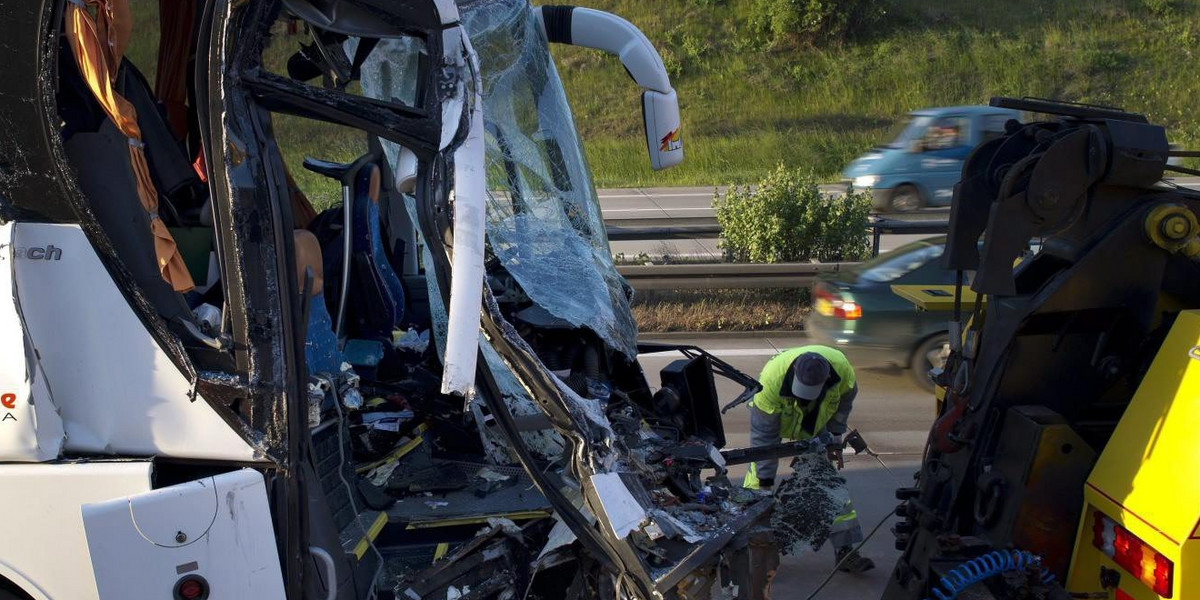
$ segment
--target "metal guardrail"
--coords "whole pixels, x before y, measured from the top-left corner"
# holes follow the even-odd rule
[[[715,239],[720,237],[721,227],[715,223],[708,225],[683,225],[661,226],[607,226],[608,237],[610,241],[638,241],[684,239]]]
[[[854,266],[859,263],[789,263],[775,264],[704,263],[700,264],[633,265],[619,266],[618,270],[636,290],[782,288],[801,288],[811,286],[819,275],[835,272]],[[682,239],[712,239],[720,237],[721,229],[714,217],[691,217],[680,219],[653,218],[605,221],[610,241],[636,241]],[[883,234],[931,234],[948,233],[948,223],[944,221],[922,220],[904,220],[891,217],[872,217],[869,226],[872,237],[872,254],[878,255]]]
[[[881,236],[885,234],[943,234],[948,233],[949,222],[945,221],[917,220],[903,220],[886,217],[872,217],[870,227],[872,234],[872,255],[878,255],[880,250]]]
[[[714,239],[720,237],[721,228],[714,217],[688,217],[679,219],[652,218],[646,219],[627,219],[606,221],[608,236],[611,241],[636,241],[682,239]],[[873,253],[878,255],[882,234],[932,234],[947,233],[948,223],[944,221],[922,220],[904,220],[891,217],[872,217],[868,228],[871,232]],[[670,225],[656,225],[664,222]]]
[[[619,266],[618,271],[636,290],[707,289],[781,288],[798,288],[809,287],[819,275],[837,272],[854,266],[859,263],[794,263],[760,264],[713,263],[707,264],[636,265]]]

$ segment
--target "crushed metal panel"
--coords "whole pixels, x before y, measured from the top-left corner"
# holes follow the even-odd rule
[[[530,396],[530,391],[524,387],[490,342],[481,334],[480,347],[487,367],[493,375],[501,392],[502,400],[516,418],[541,415],[542,411]],[[425,271],[432,325],[434,346],[439,358],[443,359],[447,333],[448,316],[434,269],[428,267]],[[483,401],[477,394],[470,400],[472,411],[476,414],[481,436],[489,457],[493,462],[502,463],[512,458],[511,453],[501,435],[479,418],[482,414]],[[541,458],[552,459],[562,454],[565,444],[560,435],[551,428],[537,431],[522,431],[521,436],[529,448]],[[434,260],[426,241],[418,233],[418,241],[422,254],[422,265],[434,265]],[[419,216],[414,197],[405,195],[405,207],[414,223],[418,221]],[[384,141],[385,151],[389,143]]]
[[[37,340],[35,347],[41,369],[51,388],[67,434],[65,450],[84,453],[255,461],[263,456],[232,428],[207,401],[193,401],[193,387],[139,319],[106,270],[79,226],[32,223],[14,224],[13,245],[24,248],[55,248],[51,260],[30,258],[27,254],[15,264],[16,290],[30,338]],[[147,420],[130,419],[129,415],[146,415]]]
[[[397,597],[413,600],[456,600],[460,598],[519,598],[528,580],[532,557],[521,528],[506,519],[490,519],[488,527],[477,533],[475,537],[429,568],[398,582],[395,590]]]
[[[622,480],[619,473],[601,473],[592,476],[592,483],[609,518],[609,531],[619,539],[625,539],[630,533],[638,528],[647,517],[646,511],[638,502]]]
[[[18,248],[13,245],[15,224],[0,225],[0,300],[0,354],[8,358],[0,364],[0,462],[40,462],[58,458],[65,440],[62,419],[52,397],[21,313],[15,281],[16,260],[50,260],[57,256],[58,249],[52,247]]]

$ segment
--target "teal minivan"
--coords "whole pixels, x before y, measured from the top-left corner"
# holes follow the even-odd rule
[[[956,106],[920,110],[909,114],[897,128],[889,143],[872,149],[849,164],[842,173],[843,181],[857,189],[871,189],[875,211],[883,212],[904,212],[926,207],[947,206],[951,203],[954,185],[959,179],[963,162],[976,146],[1003,134],[1006,122],[1021,119],[1018,111],[987,106]]]

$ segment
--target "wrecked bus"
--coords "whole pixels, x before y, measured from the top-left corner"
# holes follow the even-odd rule
[[[636,27],[608,13],[506,0],[173,0],[158,4],[158,31],[125,0],[3,0],[6,75],[0,89],[0,340],[6,360],[0,363],[0,599],[295,598],[766,598],[779,552],[766,524],[775,500],[729,483],[714,376],[731,378],[744,389],[732,403],[751,398],[758,383],[698,348],[639,344],[629,310],[630,289],[613,266],[591,177],[549,49],[554,42],[615,53],[641,89],[647,149],[654,169],[682,160],[677,102],[658,54]],[[279,123],[284,117],[353,128],[361,157],[342,163],[291,154]],[[294,175],[304,169],[337,183],[341,198],[328,210],[315,211]],[[133,36],[157,36],[157,64],[136,65],[123,54]],[[649,379],[636,359],[648,352],[677,352],[680,359]]]

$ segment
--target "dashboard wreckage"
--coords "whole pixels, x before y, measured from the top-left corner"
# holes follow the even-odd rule
[[[656,50],[633,25],[606,12],[504,0],[178,0],[158,3],[158,61],[149,79],[124,54],[132,38],[151,36],[127,0],[3,1],[7,73],[0,91],[0,337],[5,420],[0,423],[0,499],[23,525],[0,532],[0,598],[463,598],[766,598],[779,553],[768,524],[776,500],[729,482],[715,377],[730,378],[743,389],[730,405],[752,398],[759,384],[699,348],[639,343],[628,305],[632,291],[615,270],[591,177],[549,46],[568,43],[616,54],[640,88],[648,156],[657,170],[683,158],[677,99]],[[294,155],[278,132],[280,116],[356,129],[362,156],[344,163]],[[302,168],[337,182],[341,202],[317,212],[293,175]],[[653,387],[637,362],[640,353],[677,353]],[[794,452],[786,447],[730,456],[741,462]]]

